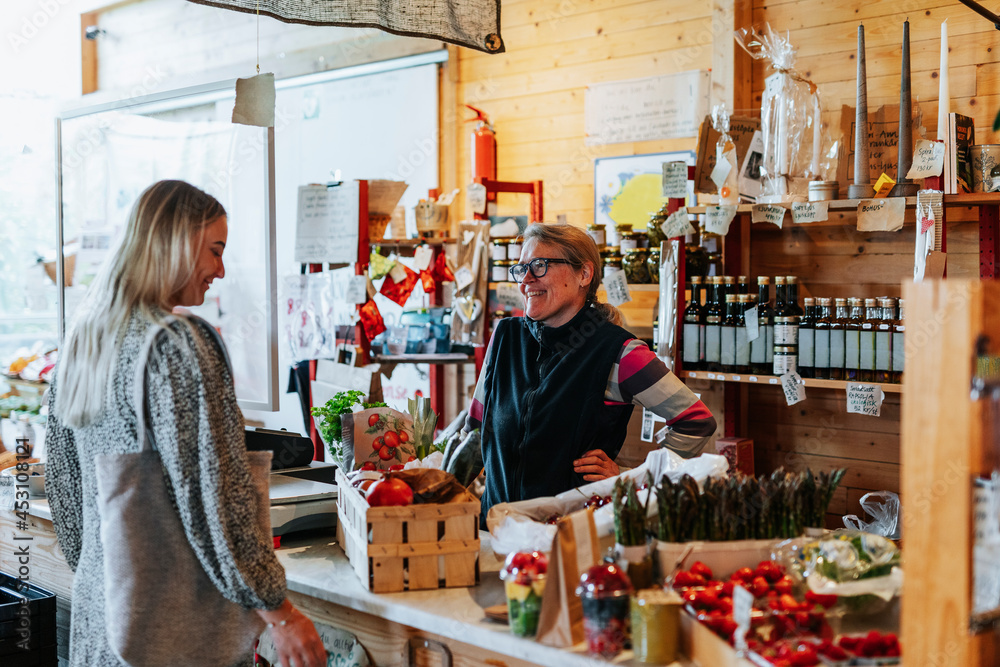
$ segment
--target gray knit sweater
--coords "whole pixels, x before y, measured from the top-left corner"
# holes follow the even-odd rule
[[[286,595],[284,572],[273,552],[270,536],[254,529],[256,505],[246,458],[243,417],[236,403],[233,380],[224,349],[207,322],[190,317],[191,327],[178,320],[157,335],[151,348],[145,374],[147,431],[162,459],[170,491],[190,543],[204,569],[225,597],[247,608],[275,609]],[[70,429],[59,422],[53,407],[58,386],[51,386],[46,441],[47,450],[46,489],[60,546],[74,574],[70,651],[70,667],[119,667],[120,663],[109,648],[104,629],[116,620],[105,616],[103,567],[94,459],[98,454],[138,452],[134,391],[135,365],[150,326],[157,326],[135,313],[130,320],[119,350],[102,418],[82,429]],[[190,619],[163,618],[164,623],[212,623],[192,608]],[[252,655],[239,665],[251,664]]]

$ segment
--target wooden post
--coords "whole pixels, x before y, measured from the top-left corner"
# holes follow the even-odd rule
[[[982,667],[995,664],[997,642],[995,634],[973,636],[968,632],[972,595],[972,476],[984,473],[983,440],[979,407],[970,397],[976,338],[983,332],[992,332],[1000,348],[1000,284],[951,280],[903,285],[907,308],[906,352],[901,428],[902,494],[905,573],[902,601],[902,642],[904,654],[915,658],[918,663],[941,667]]]

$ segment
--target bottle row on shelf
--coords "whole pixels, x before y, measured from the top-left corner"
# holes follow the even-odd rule
[[[747,276],[691,276],[687,287],[682,332],[682,362],[685,370],[782,375],[791,372],[799,373],[800,377],[886,384],[902,382],[905,357],[904,300],[885,297],[876,299],[809,297],[804,299],[804,310],[798,303],[798,282],[795,276],[775,276],[775,304],[771,306],[769,276],[757,277],[757,294],[751,294]]]

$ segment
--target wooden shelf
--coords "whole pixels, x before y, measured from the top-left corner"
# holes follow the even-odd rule
[[[457,243],[458,238],[447,238],[409,239],[395,239],[369,240],[369,245],[374,246],[403,247],[415,248],[424,244],[431,246],[439,246]]]
[[[962,193],[964,194],[943,195],[943,205],[947,208],[971,207],[991,205],[1000,205],[1000,193]],[[867,200],[853,199],[839,199],[835,200],[827,200],[829,210],[855,210],[860,202]],[[716,206],[714,203],[709,205],[689,206],[686,211],[693,214],[701,214],[706,212],[707,208]],[[751,213],[754,204],[740,204],[737,208],[737,213]],[[916,197],[906,197],[906,207],[913,208],[916,204]],[[784,205],[790,208],[791,202],[776,205]]]
[[[706,371],[681,371],[680,377],[693,379],[763,385],[773,385],[780,386],[780,377],[767,375],[721,373]],[[802,383],[807,387],[826,389],[846,389],[847,381],[805,378]],[[886,393],[902,393],[902,384],[880,384],[881,389]],[[871,382],[859,383],[862,384],[879,384]]]
[[[455,364],[474,363],[475,357],[461,353],[444,353],[442,354],[413,354],[391,355],[373,355],[371,360],[375,363],[418,363],[441,364]]]

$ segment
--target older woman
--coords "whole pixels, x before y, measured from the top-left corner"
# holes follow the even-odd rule
[[[510,270],[525,300],[525,318],[506,318],[497,324],[476,390],[465,429],[481,427],[487,487],[482,500],[483,517],[493,504],[552,495],[620,472],[614,460],[622,446],[634,405],[642,406],[667,420],[667,446],[687,458],[701,453],[717,425],[704,404],[640,341],[622,327],[621,314],[609,304],[596,302],[596,293],[601,280],[600,257],[595,243],[583,230],[566,224],[531,224],[525,232],[520,261]]]
[[[70,664],[74,667],[116,667],[123,664],[109,646],[107,631],[117,621],[105,615],[105,576],[96,489],[95,456],[140,451],[137,432],[141,419],[163,462],[165,479],[192,550],[222,595],[249,610],[254,608],[269,626],[284,667],[316,667],[327,664],[324,648],[313,626],[286,598],[284,571],[274,555],[271,538],[256,527],[257,501],[250,482],[242,414],[237,406],[232,375],[221,340],[207,323],[195,317],[170,316],[174,307],[200,305],[211,283],[225,275],[222,257],[228,235],[226,213],[217,200],[182,181],[160,181],[143,192],[133,207],[121,246],[92,286],[62,349],[56,379],[51,388],[47,434],[47,490],[58,540],[70,567],[75,571],[70,642]],[[213,618],[198,618],[199,609],[191,609],[188,619],[164,618],[156,622],[212,624]],[[133,389],[137,377],[145,379],[145,405],[138,405]],[[252,665],[251,645],[239,665]],[[149,349],[144,371],[135,366]]]

